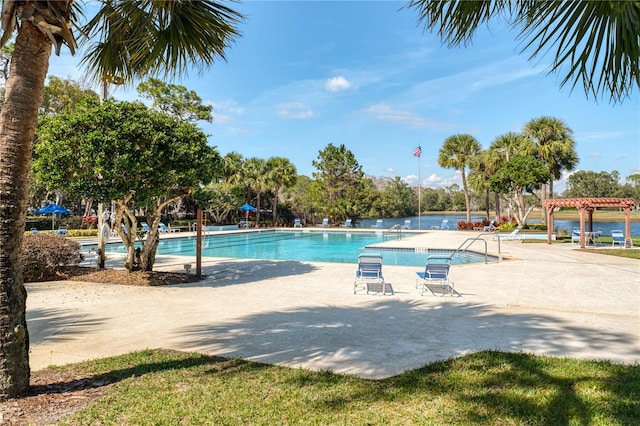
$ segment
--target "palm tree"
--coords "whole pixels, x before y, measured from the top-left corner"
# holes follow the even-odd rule
[[[448,137],[445,141],[439,152],[438,162],[441,167],[459,170],[461,175],[466,206],[467,222],[471,221],[469,192],[467,183],[466,172],[466,168],[471,165],[472,158],[476,156],[481,150],[481,145],[472,135],[466,134],[458,134]]]
[[[273,214],[273,219],[274,223],[277,222],[277,208],[279,193],[281,188],[290,188],[295,184],[297,176],[297,170],[294,164],[289,159],[282,157],[272,157],[267,160],[267,168],[269,171],[269,181],[273,187],[274,191]]]
[[[266,160],[256,157],[252,157],[242,163],[242,182],[249,191],[249,193],[252,191],[256,193],[256,224],[260,224],[261,197],[262,193],[268,188],[268,169]]]
[[[547,192],[547,185],[543,184],[541,188],[541,202],[543,206],[548,196],[553,198],[553,179],[559,179],[563,170],[571,171],[577,163],[578,159],[575,149],[575,143],[572,137],[573,131],[560,119],[547,116],[543,116],[532,120],[525,124],[523,131],[535,144],[536,152],[538,157],[552,174],[552,179],[549,183],[549,192]],[[543,224],[546,218],[546,214],[543,214]]]
[[[4,0],[2,4],[2,35],[0,45],[4,45],[17,31],[10,75],[6,83],[4,103],[0,116],[0,191],[2,198],[0,205],[0,316],[0,400],[22,395],[28,390],[30,373],[28,356],[29,340],[26,322],[26,293],[19,264],[19,256],[25,224],[28,193],[28,180],[36,123],[53,45],[57,55],[64,43],[74,54],[77,47],[72,28],[79,11],[72,0],[62,1],[35,2]],[[183,74],[194,64],[202,69],[225,57],[224,51],[239,33],[235,27],[244,17],[212,0],[194,1],[162,1],[132,0],[120,2],[102,0],[98,12],[81,31],[96,43],[89,47],[83,61],[95,82],[105,81],[127,83],[153,75],[173,76]]]
[[[495,18],[504,18],[508,25],[521,29],[518,37],[524,41],[524,49],[532,49],[531,60],[552,50],[555,54],[550,73],[565,69],[569,70],[561,82],[561,86],[570,83],[573,89],[581,80],[586,96],[592,94],[596,99],[608,92],[612,102],[620,102],[640,86],[640,45],[637,41],[640,35],[640,3],[636,1],[542,1],[519,0],[509,1],[499,0],[463,1],[410,0],[406,7],[417,10],[419,21],[424,23],[426,29],[431,30],[437,29],[440,36],[450,47],[470,43],[477,28]]]

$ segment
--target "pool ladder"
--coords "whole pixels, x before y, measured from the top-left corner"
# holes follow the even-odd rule
[[[478,236],[470,238],[468,238],[457,248],[455,252],[451,254],[449,258],[452,259],[456,255],[469,249],[474,243],[478,241],[482,241],[484,245],[484,249],[485,263],[486,265],[488,262],[488,248],[487,241],[482,236]]]
[[[387,241],[387,238],[389,234],[395,233],[396,235],[396,240],[400,240],[402,236],[402,230],[400,224],[396,224],[383,232],[383,241]]]

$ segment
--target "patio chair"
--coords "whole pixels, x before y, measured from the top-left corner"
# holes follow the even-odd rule
[[[448,223],[448,219],[444,219],[441,224],[442,225],[434,225],[430,228],[432,229],[437,230],[448,230],[449,228]]]
[[[495,226],[495,220],[491,220],[489,224],[489,225],[484,226],[482,230],[484,232],[493,232],[497,229]]]
[[[420,294],[424,295],[425,290],[429,290],[435,297],[437,289],[443,294],[442,295],[446,294],[450,295],[457,294],[454,289],[454,283],[449,279],[450,263],[450,258],[435,257],[437,258],[429,257],[424,271],[418,271],[415,276],[416,286],[420,288]]]
[[[38,235],[38,231],[37,228],[31,228],[31,233],[34,235]]]
[[[66,227],[59,227],[58,230],[57,235],[62,236],[66,236],[68,231]]]
[[[250,227],[250,222],[244,220],[240,220],[239,225],[238,223],[238,228],[241,229],[249,229]]]
[[[408,219],[404,221],[404,226],[403,224],[402,229],[409,230],[411,229],[411,221],[412,220]]]
[[[159,228],[160,232],[165,233],[177,232],[179,230],[177,229],[172,229],[170,228],[165,224],[161,222],[159,224]]]
[[[626,246],[625,242],[625,238],[624,234],[622,230],[613,230],[611,231],[612,241],[612,247],[614,247],[617,243],[620,247],[624,247]]]
[[[372,227],[373,228],[381,229],[383,224],[383,219],[377,219],[376,222]]]
[[[323,227],[328,227],[329,225],[329,219],[327,218],[323,218],[322,222],[320,226]]]
[[[301,220],[297,218],[295,219],[294,220],[294,228],[299,228],[297,227],[301,228],[302,227]]]
[[[355,274],[354,285],[354,294],[360,290],[366,290],[368,295],[370,291],[385,294],[389,290],[390,294],[393,294],[393,290],[390,284],[385,282],[382,272],[382,254],[364,253],[359,255],[358,260],[358,267]]]
[[[149,225],[145,222],[141,222],[141,225],[143,229],[146,233],[150,232],[151,229],[150,229]]]
[[[581,236],[580,228],[574,227],[572,231],[571,238],[571,243],[573,243],[575,242],[579,244],[580,242],[580,234]]]
[[[344,224],[341,226],[346,227],[352,227],[352,219],[346,219]]]

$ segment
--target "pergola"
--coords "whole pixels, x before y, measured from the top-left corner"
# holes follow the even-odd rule
[[[588,215],[589,223],[589,231],[593,232],[593,212],[597,207],[616,208],[620,208],[624,210],[625,214],[625,246],[631,246],[630,219],[630,211],[635,205],[635,200],[631,198],[566,198],[562,199],[549,199],[545,200],[544,205],[547,209],[547,226],[548,232],[547,239],[547,243],[551,245],[551,236],[553,228],[553,212],[555,208],[568,207],[577,208],[579,213],[580,225],[580,247],[584,249],[586,244],[585,233],[585,216]]]

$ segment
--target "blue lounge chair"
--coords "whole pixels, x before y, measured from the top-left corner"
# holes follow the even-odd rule
[[[148,233],[149,231],[150,233],[150,228],[148,224],[145,222],[141,222],[141,225],[144,231]]]
[[[381,219],[377,219],[375,225],[372,225],[372,229],[373,228],[381,229],[383,226],[383,220]]]
[[[613,230],[611,231],[612,239],[612,247],[614,247],[617,243],[620,247],[624,247],[626,246],[624,234],[622,230]]]
[[[296,218],[295,220],[294,218],[294,228],[302,227],[301,220]]]
[[[424,271],[420,271],[416,272],[416,287],[420,287],[420,293],[422,296],[427,289],[435,296],[436,294],[435,290],[440,290],[442,295],[447,294],[451,295],[455,293],[453,285],[449,278],[450,264],[450,258],[437,258],[429,257]]]
[[[57,234],[60,236],[66,236],[67,234],[67,228],[65,227],[59,227],[58,230]]]
[[[177,229],[172,229],[170,228],[165,224],[161,222],[159,224],[159,228],[160,232],[165,233],[176,232],[179,230]]]
[[[448,219],[444,219],[441,224],[440,226],[436,225],[432,226],[431,229],[438,230],[448,230],[449,228],[448,223]]]
[[[358,260],[358,267],[356,271],[354,283],[354,294],[360,290],[366,290],[368,295],[371,292],[386,294],[387,290],[393,295],[393,290],[389,283],[385,283],[382,271],[382,254],[364,253],[359,255]]]
[[[352,219],[346,219],[344,224],[342,225],[345,227],[352,227]]]
[[[31,228],[31,233],[34,235],[38,235],[38,231],[37,228]]]
[[[241,229],[249,229],[250,227],[250,222],[243,220],[241,220],[238,225],[238,228]]]
[[[327,218],[323,218],[322,222],[320,226],[323,227],[328,227],[329,225],[329,219]]]
[[[408,219],[404,221],[404,226],[403,224],[402,229],[409,230],[411,229],[411,221],[412,220]]]

